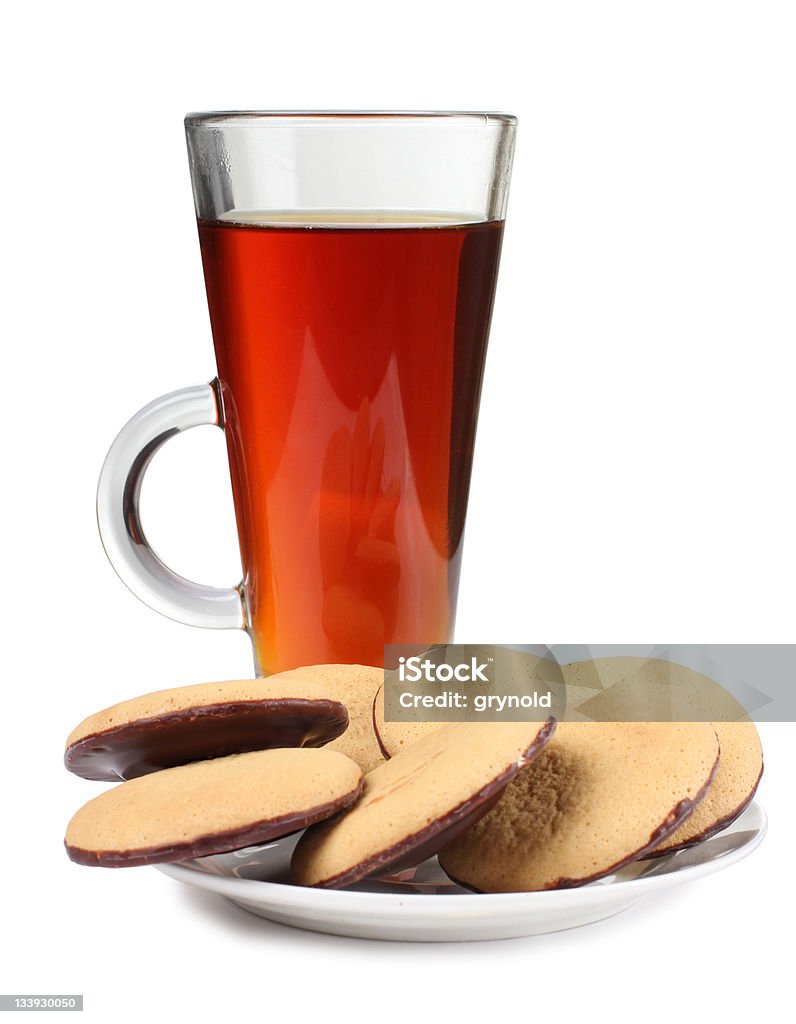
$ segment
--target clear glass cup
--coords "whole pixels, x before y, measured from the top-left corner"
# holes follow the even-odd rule
[[[195,626],[247,629],[253,640],[256,670],[263,675],[305,664],[342,663],[384,664],[384,645],[445,643],[452,637],[479,399],[508,192],[516,118],[483,113],[235,112],[188,115],[185,123],[218,378],[156,399],[129,420],[109,451],[99,482],[98,520],[106,553],[121,578],[140,599],[167,616]],[[217,589],[188,581],[169,570],[148,545],[137,508],[141,481],[154,452],[173,434],[206,423],[225,430],[244,576],[240,586]]]

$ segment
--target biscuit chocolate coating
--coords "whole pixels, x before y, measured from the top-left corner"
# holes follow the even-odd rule
[[[332,815],[356,801],[362,788],[362,773],[355,763],[338,752],[319,749],[284,748],[240,754],[164,770],[118,785],[85,804],[74,816],[67,827],[65,842],[68,857],[80,864],[115,868],[168,862],[226,852],[284,837]]]
[[[440,864],[453,880],[472,890],[491,893],[533,891],[579,886],[610,874],[652,849],[679,826],[702,800],[714,776],[719,758],[719,742],[710,723],[566,723],[559,723],[555,737],[542,753],[511,782],[492,810],[439,855]]]
[[[281,674],[267,678],[201,684],[158,691],[119,703],[84,720],[69,736],[64,757],[66,769],[87,779],[106,781],[136,778],[156,771],[201,760],[276,747],[320,746],[340,735],[348,725],[348,714],[344,705],[319,684],[303,679],[283,679]]]
[[[328,745],[330,749],[338,750],[355,760],[364,772],[368,772],[386,760],[375,733],[373,717],[373,704],[376,693],[383,684],[384,672],[382,668],[360,665],[322,664],[304,667],[280,673],[279,678],[286,684],[302,685],[306,683],[320,686],[329,697],[338,701],[346,707],[349,718],[348,728]]]
[[[443,726],[366,775],[361,799],[351,810],[305,832],[294,851],[291,867],[294,880],[303,885],[331,888],[348,886],[374,874],[398,870],[415,864],[432,855],[481,816],[493,805],[511,779],[540,752],[552,734],[556,724],[552,720],[542,723],[460,723]]]
[[[718,769],[706,796],[685,823],[647,855],[660,856],[678,851],[700,843],[727,827],[744,811],[753,798],[763,772],[763,752],[757,730],[753,722],[713,722],[718,735],[721,753]]]

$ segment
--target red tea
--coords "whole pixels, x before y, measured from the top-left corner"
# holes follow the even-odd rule
[[[199,222],[200,239],[217,363],[243,565],[246,607],[259,669],[265,674],[315,662],[383,664],[385,644],[446,642],[452,634],[479,397],[502,233],[502,222],[462,223],[453,218],[334,214],[309,215],[235,215],[244,221]]]

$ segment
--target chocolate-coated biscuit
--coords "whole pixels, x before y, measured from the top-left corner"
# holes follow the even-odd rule
[[[752,801],[763,771],[763,753],[757,730],[753,722],[714,722],[720,745],[721,752],[718,770],[704,799],[685,823],[653,850],[648,856],[658,856],[684,849],[703,841],[730,825]]]
[[[567,689],[567,720],[576,721],[626,722],[671,721],[688,722],[741,721],[749,719],[746,710],[730,692],[715,680],[686,666],[670,660],[632,656],[616,656],[571,663],[560,667]]]
[[[335,750],[287,748],[246,753],[172,768],[120,784],[87,803],[74,816],[67,827],[65,843],[69,857],[81,865],[123,867],[167,862],[216,854],[266,842],[300,830],[345,808],[357,799],[363,782],[358,765]]]
[[[377,690],[373,705],[373,725],[379,747],[385,757],[390,758],[402,752],[427,735],[436,731],[443,727],[445,723],[435,722],[385,722],[385,702],[384,685]]]
[[[438,855],[440,863],[453,880],[473,890],[492,893],[530,891],[578,886],[602,877],[647,852],[680,826],[704,796],[715,773],[720,750],[715,730],[709,723],[566,723],[559,723],[555,736],[541,754],[511,782],[492,810]]]
[[[294,879],[298,884],[337,889],[375,874],[399,870],[417,863],[433,854],[489,809],[512,778],[539,753],[554,731],[554,721],[527,723],[466,723],[446,725],[366,775],[361,799],[351,810],[307,831],[296,846],[291,867]]]
[[[304,667],[281,673],[279,677],[286,684],[302,685],[308,683],[322,687],[323,691],[346,707],[349,717],[348,729],[327,746],[345,754],[358,763],[364,772],[369,772],[385,759],[376,737],[373,720],[373,704],[375,695],[383,682],[384,672],[381,668],[359,665],[324,664]]]
[[[349,723],[346,708],[319,684],[300,679],[283,680],[279,674],[268,678],[207,683],[158,691],[119,703],[84,720],[68,737],[64,758],[66,767],[83,778],[105,781],[136,778],[151,772],[196,761],[275,747],[319,746],[339,736]]]

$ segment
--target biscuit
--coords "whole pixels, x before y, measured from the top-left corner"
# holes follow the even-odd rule
[[[361,769],[338,751],[287,748],[245,753],[164,770],[115,786],[83,806],[74,816],[67,827],[65,843],[69,858],[80,864],[114,868],[167,862],[225,852],[283,837],[335,813],[356,801],[362,787]]]
[[[64,759],[67,769],[87,779],[106,781],[136,778],[151,772],[196,761],[274,747],[319,746],[343,733],[349,720],[346,708],[320,685],[299,679],[284,680],[277,675],[267,678],[199,684],[158,691],[119,703],[84,720],[68,737]]]
[[[386,722],[384,717],[385,709],[384,686],[382,685],[377,692],[373,704],[373,722],[376,738],[381,751],[385,757],[390,758],[402,752],[427,735],[444,727],[444,723],[436,722]]]
[[[373,874],[403,869],[426,859],[466,828],[492,806],[510,780],[541,750],[552,734],[556,724],[551,720],[547,722],[496,724],[461,723],[444,726],[366,775],[361,799],[351,810],[309,830],[300,839],[294,851],[291,868],[294,880],[303,885],[331,888],[347,886]]]
[[[593,720],[603,722],[691,722],[739,721],[749,719],[746,710],[730,692],[710,677],[674,661],[634,656],[616,656],[571,663],[562,667],[568,697],[567,720]]]
[[[763,753],[757,729],[752,722],[714,722],[714,726],[718,735],[721,753],[718,769],[706,796],[686,822],[652,851],[648,856],[658,856],[684,849],[705,840],[730,825],[746,808],[754,796],[763,771]]]
[[[357,762],[365,773],[370,771],[385,760],[374,730],[373,713],[374,698],[383,681],[384,669],[367,666],[328,664],[304,667],[280,673],[279,677],[286,684],[302,684],[306,682],[321,686],[326,693],[346,707],[349,717],[349,725],[345,732],[327,746],[331,749],[338,750]]]
[[[553,739],[540,755],[511,782],[492,810],[438,855],[440,864],[453,880],[473,890],[493,893],[543,890],[578,886],[602,877],[646,853],[679,827],[704,796],[713,777],[719,757],[719,745],[715,730],[709,723],[560,723]]]

